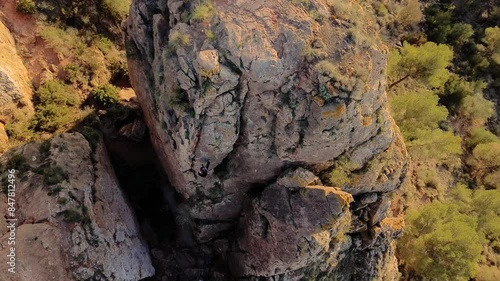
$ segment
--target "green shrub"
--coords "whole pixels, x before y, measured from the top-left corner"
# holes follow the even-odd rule
[[[438,93],[440,96],[440,103],[446,106],[449,110],[453,112],[457,112],[460,105],[465,97],[475,95],[482,95],[483,91],[486,87],[487,83],[480,81],[467,81],[462,77],[453,73],[445,84],[443,90]]]
[[[112,16],[119,20],[124,20],[127,16],[131,2],[131,0],[104,0],[103,3],[104,3],[104,7],[110,12]]]
[[[50,154],[51,142],[50,140],[45,140],[40,144],[39,149],[40,156],[42,160],[47,158]]]
[[[65,210],[63,213],[64,217],[64,221],[68,223],[74,223],[82,221],[83,217],[77,210],[69,209],[70,210]]]
[[[311,46],[307,46],[303,49],[302,54],[306,59],[309,62],[311,62],[318,59],[325,59],[328,55],[323,48],[312,48]]]
[[[8,117],[6,121],[5,130],[9,138],[9,142],[12,144],[15,144],[14,141],[25,142],[29,141],[37,137],[37,133],[33,131],[31,115],[28,110],[15,110],[12,115]]]
[[[178,31],[174,31],[170,33],[169,38],[169,42],[168,44],[171,49],[174,50],[178,49],[180,47],[184,47],[188,46],[191,42],[192,38],[189,34],[183,34],[182,32]]]
[[[109,54],[114,48],[114,46],[113,42],[109,39],[101,36],[94,40],[93,44],[105,55]]]
[[[337,66],[336,66],[332,63],[326,60],[324,60],[319,62],[314,66],[314,70],[320,74],[326,76],[330,77],[336,81],[340,81],[342,78],[342,76]]]
[[[65,171],[59,166],[49,166],[44,169],[43,173],[44,183],[49,185],[53,185],[61,182],[68,179],[68,177]]]
[[[209,30],[205,31],[205,34],[207,38],[208,39],[212,42],[215,42],[216,41],[216,37],[212,30]]]
[[[83,40],[76,29],[72,28],[63,29],[54,26],[46,25],[41,25],[38,30],[38,34],[47,44],[50,47],[57,53],[61,54],[66,57],[71,57],[80,56],[83,52],[88,46]]]
[[[34,1],[32,0],[17,0],[16,5],[16,11],[19,13],[28,14],[32,14],[36,13],[36,6]]]
[[[40,131],[54,132],[65,125],[75,120],[76,107],[79,102],[78,96],[77,96],[72,88],[57,80],[51,80],[42,85],[37,91],[34,98],[35,108],[35,114],[31,125],[35,130]]]
[[[474,215],[469,215],[461,213],[457,205],[449,203],[433,202],[422,209],[410,211],[406,217],[407,226],[405,229],[405,233],[399,242],[398,248],[401,259],[406,268],[414,270],[417,274],[429,280],[467,280],[475,275],[482,248],[481,243],[481,237],[476,229],[478,225],[477,220]]]
[[[199,21],[206,21],[211,19],[215,14],[215,9],[212,3],[208,2],[204,2],[206,3],[200,3],[196,5],[192,13],[191,18],[192,20]]]
[[[85,75],[85,71],[83,71],[80,65],[75,63],[70,63],[64,67],[64,71],[66,74],[66,81],[68,81],[72,83],[76,83],[83,84],[87,82],[89,78],[89,77]]]
[[[60,197],[57,201],[58,204],[62,205],[66,205],[68,201],[68,199],[64,197]]]
[[[49,189],[49,192],[46,194],[49,196],[53,196],[58,194],[64,189],[60,186],[56,186],[54,187]]]
[[[95,101],[99,103],[102,106],[107,108],[117,103],[118,101],[118,89],[114,86],[110,84],[105,84],[94,88],[91,92],[91,94]]]
[[[69,108],[65,107],[55,104],[49,104],[37,106],[35,115],[33,120],[32,125],[35,130],[48,132],[52,133],[56,131],[60,128],[74,120],[73,112]]]
[[[377,16],[384,17],[388,15],[389,13],[389,12],[386,6],[382,3],[378,3],[374,5]]]
[[[403,5],[396,17],[397,21],[402,27],[407,28],[415,28],[422,19],[423,15],[420,8],[420,4],[418,0],[403,0]]]
[[[35,104],[40,105],[55,104],[61,106],[76,106],[79,101],[78,97],[70,87],[66,85],[62,82],[58,80],[51,80],[44,83],[36,92],[35,99]]]
[[[475,128],[471,130],[470,135],[467,139],[467,143],[469,147],[474,148],[478,145],[481,144],[496,142],[500,141],[498,137],[489,131],[483,128],[479,127],[480,128]]]
[[[482,94],[477,94],[468,96],[463,99],[458,109],[458,113],[463,116],[470,120],[474,125],[483,125],[487,119],[495,115],[494,103],[485,99]]]
[[[181,89],[176,89],[173,95],[170,99],[169,101],[169,105],[173,108],[187,113],[191,115],[194,115],[194,111],[190,103],[187,92]]]
[[[341,157],[335,161],[334,167],[332,171],[330,172],[329,176],[329,180],[331,185],[337,187],[341,187],[347,184],[351,183],[351,178],[350,180],[352,170],[353,171],[360,167],[358,167],[354,164],[346,157]]]
[[[21,154],[15,154],[11,156],[6,163],[6,168],[9,169],[15,169],[20,173],[27,171],[29,168],[28,162],[26,158]]]

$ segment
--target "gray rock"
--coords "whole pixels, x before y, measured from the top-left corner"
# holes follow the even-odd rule
[[[100,276],[109,280],[139,280],[153,275],[155,271],[151,263],[148,248],[141,236],[135,217],[120,189],[103,145],[99,143],[92,162],[90,145],[80,133],[58,135],[52,139],[49,155],[40,155],[40,143],[31,143],[6,153],[0,160],[3,165],[13,154],[22,154],[28,161],[29,169],[24,172],[24,180],[18,179],[16,189],[18,228],[17,255],[21,257],[18,264],[17,280],[83,280]],[[0,280],[12,280],[4,262],[0,267]],[[61,177],[57,180],[47,181],[48,167]],[[5,227],[1,232],[2,239],[7,239],[8,234]],[[0,254],[6,255],[7,247],[1,247]],[[0,199],[5,202],[7,197],[2,192]],[[2,216],[6,215],[3,208]]]
[[[340,273],[336,267],[344,262],[355,249],[350,235],[346,234],[345,242],[334,243],[334,249],[321,243],[333,240],[336,234],[349,232],[351,220],[318,232],[312,230],[309,223],[328,224],[315,216],[321,214],[334,221],[353,216],[347,209],[341,214],[325,215],[328,204],[323,200],[338,198],[325,196],[324,190],[310,185],[329,185],[331,171],[341,158],[349,161],[348,180],[336,194],[353,194],[386,193],[398,188],[406,173],[407,154],[403,142],[388,110],[384,74],[387,57],[386,47],[375,37],[371,46],[346,42],[346,25],[327,20],[320,21],[287,1],[234,1],[229,4],[215,1],[214,18],[201,22],[191,20],[189,25],[181,22],[183,13],[189,13],[180,1],[170,0],[132,3],[129,19],[124,23],[125,41],[132,45],[128,58],[131,81],[143,109],[154,147],[173,186],[189,204],[189,211],[198,242],[208,243],[221,236],[221,230],[242,229],[246,235],[230,239],[231,243],[239,246],[229,249],[234,265],[233,274],[253,279],[262,277],[291,280],[315,279],[318,274],[337,274],[334,280],[348,280],[356,268]],[[174,32],[190,38],[189,44],[161,50],[162,57],[156,55],[165,44],[160,44],[161,25],[155,23],[160,14],[168,23],[169,37]],[[366,22],[366,36],[377,33],[375,18],[366,10],[359,9]],[[326,1],[320,1],[316,11],[326,19],[331,16]],[[359,220],[369,222],[371,218],[366,202],[357,206],[361,208]],[[207,177],[198,177],[196,172],[207,160],[211,161]],[[387,215],[381,207],[371,223],[376,224]],[[373,231],[373,225],[353,226],[356,231]],[[275,226],[267,231],[269,242],[262,238],[266,224]],[[310,48],[319,52],[317,57],[305,58]],[[216,40],[212,42],[205,34],[209,30],[215,34]],[[291,207],[301,211],[296,214],[285,214]],[[320,207],[310,204],[313,197],[324,206]],[[320,61],[328,66],[326,70],[317,70]],[[371,267],[375,276],[383,271]],[[293,224],[294,220],[298,220],[305,225]]]

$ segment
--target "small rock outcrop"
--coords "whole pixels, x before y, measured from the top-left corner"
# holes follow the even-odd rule
[[[372,8],[354,1],[345,1],[343,10],[332,1],[316,0],[307,5],[290,1],[206,1],[153,0],[133,2],[128,20],[124,24],[125,37],[131,81],[143,110],[153,144],[172,184],[188,206],[194,234],[198,242],[229,245],[219,254],[231,270],[232,277],[253,280],[382,280],[383,276],[398,276],[393,263],[394,240],[401,229],[383,227],[390,203],[389,194],[400,186],[406,175],[407,156],[403,142],[388,110],[384,74],[388,49],[377,36],[378,29]],[[209,160],[208,177],[198,177],[197,170]]]
[[[154,275],[148,248],[141,236],[134,214],[126,201],[117,181],[103,145],[98,143],[93,153],[89,144],[80,133],[60,135],[42,143],[32,143],[10,150],[0,160],[3,167],[16,169],[15,189],[16,247],[16,262],[15,275],[7,271],[8,264],[4,263],[0,264],[0,279],[16,281],[49,280],[138,280]],[[5,220],[2,220],[2,241],[7,241],[9,234]],[[2,256],[7,256],[10,247],[2,242],[0,250]],[[6,193],[1,193],[0,198],[6,207],[7,200]],[[5,208],[0,211],[3,217],[9,217]],[[6,181],[2,180],[2,188],[7,191]],[[2,177],[8,172],[4,169]]]

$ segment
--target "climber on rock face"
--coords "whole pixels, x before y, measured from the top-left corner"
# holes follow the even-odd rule
[[[207,160],[206,167],[202,164],[202,165],[199,170],[198,173],[198,175],[202,177],[206,177],[208,173],[208,169],[210,164],[210,162],[211,161]]]

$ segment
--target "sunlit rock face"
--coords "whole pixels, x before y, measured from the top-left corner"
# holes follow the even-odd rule
[[[354,2],[347,2],[349,11],[360,20],[356,23],[342,18],[330,1],[311,1],[313,9],[295,5],[290,1],[215,1],[203,16],[191,17],[196,8],[190,1],[134,1],[124,28],[131,81],[142,107],[155,149],[171,182],[189,207],[194,233],[198,242],[223,242],[228,245],[219,253],[230,267],[232,276],[250,278],[283,276],[286,280],[320,280],[381,279],[397,279],[392,240],[401,229],[381,227],[391,201],[387,195],[399,187],[406,173],[406,150],[387,108],[384,71],[387,57],[387,48],[378,37],[371,9]],[[208,177],[198,177],[197,170],[210,160]]]
[[[13,122],[12,116],[17,115],[24,115],[28,117],[33,114],[33,105],[31,100],[32,96],[31,84],[28,76],[28,72],[17,52],[15,42],[8,28],[0,20],[0,153],[6,151],[9,146],[9,142],[4,124],[8,122]]]

